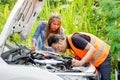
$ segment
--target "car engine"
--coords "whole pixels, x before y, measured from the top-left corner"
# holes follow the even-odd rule
[[[60,76],[63,76],[64,73],[64,75],[68,74],[73,75],[75,72],[75,75],[81,73],[82,73],[83,69],[85,72],[90,64],[88,63],[84,64],[82,68],[74,67],[72,67],[72,58],[67,56],[62,56],[58,54],[53,52],[45,51],[32,52],[31,50],[24,46],[19,46],[18,48],[14,48],[4,52],[1,56],[8,64],[15,65],[15,64],[20,65],[25,65],[38,67],[40,68],[56,74]],[[89,74],[89,73],[84,74],[83,77],[86,79],[79,79],[82,80],[99,80],[99,78],[98,74],[94,73],[97,71],[92,71],[94,72]],[[71,80],[75,80],[77,79],[73,79]],[[62,74],[62,75],[59,74],[63,73]],[[66,78],[64,79],[66,80]],[[86,77],[88,78],[85,78]]]

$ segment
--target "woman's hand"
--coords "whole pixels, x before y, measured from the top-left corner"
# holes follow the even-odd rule
[[[35,45],[34,47],[33,45],[31,48],[32,51],[35,51],[36,49]]]
[[[33,39],[32,41],[32,45],[31,50],[34,51],[36,50],[36,43]]]

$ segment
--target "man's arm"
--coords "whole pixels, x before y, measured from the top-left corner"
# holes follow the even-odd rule
[[[85,50],[87,50],[87,52],[83,58],[81,60],[81,65],[82,65],[87,62],[88,62],[88,61],[92,55],[95,51],[95,49],[92,44],[88,43],[86,47],[85,46]]]
[[[87,53],[85,55],[80,61],[75,59],[72,61],[72,65],[75,66],[81,66],[87,62],[88,62],[88,61],[92,55],[95,51],[95,49],[89,42],[85,48],[86,51],[87,49]]]
[[[72,41],[76,48],[77,47],[79,49],[84,50],[88,51],[87,52],[85,55],[80,61],[75,59],[73,61],[73,66],[80,66],[87,62],[88,62],[88,61],[92,55],[95,51],[95,49],[93,45],[88,42],[91,40],[87,40],[82,37],[80,36],[82,35],[76,34],[72,37]]]

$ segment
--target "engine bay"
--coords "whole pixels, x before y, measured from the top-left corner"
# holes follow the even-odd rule
[[[1,56],[5,62],[9,63],[7,64],[16,65],[25,65],[37,67],[42,68],[40,69],[46,70],[50,72],[55,73],[59,75],[58,73],[62,73],[62,74],[66,73],[73,74],[73,73],[77,74],[84,73],[83,77],[84,76],[90,78],[87,80],[99,80],[98,78],[98,74],[96,74],[96,72],[95,68],[90,68],[94,66],[90,66],[92,65],[88,63],[85,64],[81,67],[72,67],[72,60],[73,58],[66,56],[62,56],[58,54],[53,52],[45,51],[32,52],[31,50],[24,46],[19,46],[21,47],[11,49],[7,51],[4,52]]]

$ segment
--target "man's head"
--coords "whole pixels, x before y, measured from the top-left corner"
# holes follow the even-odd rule
[[[66,41],[64,37],[64,36],[57,34],[52,34],[48,39],[48,45],[53,48],[56,52],[65,52],[67,47]]]

